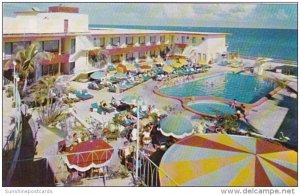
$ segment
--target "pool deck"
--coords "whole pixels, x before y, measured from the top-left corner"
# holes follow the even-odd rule
[[[193,124],[199,121],[202,117],[186,110],[181,106],[181,102],[177,100],[165,97],[162,97],[154,93],[153,90],[161,82],[150,80],[119,94],[109,92],[105,89],[98,91],[88,89],[88,93],[92,94],[94,98],[84,101],[77,102],[74,108],[75,112],[74,114],[79,120],[84,121],[90,116],[104,122],[111,120],[114,114],[102,115],[90,112],[89,108],[91,104],[103,100],[110,102],[112,97],[119,99],[128,95],[140,95],[146,104],[154,105],[160,112],[170,114],[165,108],[167,106],[171,106],[176,109],[171,113],[181,113],[191,120]],[[289,109],[276,105],[276,99],[280,98],[281,95],[289,95],[283,90],[274,96],[274,100],[268,100],[256,107],[251,109],[248,114],[247,118],[250,124],[258,130],[258,132],[267,137],[274,137]],[[57,153],[57,142],[58,142],[64,139],[63,133],[50,130],[47,128],[42,126],[38,132],[37,139],[39,143],[37,146],[37,153],[36,157],[42,157],[55,156]],[[239,69],[222,66],[214,66],[206,73],[202,73],[195,75],[199,77],[224,72],[236,72],[240,71]],[[55,172],[66,171],[61,159],[57,158],[48,158],[50,165]],[[125,179],[107,180],[107,186],[131,186],[132,184],[131,177]],[[9,106],[5,106],[3,111],[4,127],[9,123],[8,118],[13,112]],[[102,179],[98,179],[96,180],[86,180],[82,186],[103,186]],[[87,89],[87,83],[72,82],[70,84],[74,89],[78,90]],[[113,156],[112,163],[120,163],[116,151]],[[11,100],[3,96],[3,103],[8,105],[11,104]],[[118,139],[116,142],[109,142],[112,146],[117,148],[120,147]],[[29,112],[33,114],[33,120],[37,120],[37,111],[32,112],[31,109]],[[297,90],[297,82],[293,82],[292,86]],[[66,175],[62,174],[58,180],[66,178]],[[4,140],[8,129],[5,128],[3,138]],[[296,81],[294,77],[292,81]]]

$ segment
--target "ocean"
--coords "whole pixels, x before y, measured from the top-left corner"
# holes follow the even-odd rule
[[[96,28],[114,28],[137,29],[160,30],[183,31],[206,32],[220,32],[231,33],[227,38],[227,42],[229,46],[228,51],[238,51],[242,56],[263,57],[285,60],[297,61],[298,56],[298,34],[296,29],[267,29],[245,28],[229,28],[207,27],[195,27],[173,26],[149,26],[127,25],[93,25],[93,24],[89,27]]]

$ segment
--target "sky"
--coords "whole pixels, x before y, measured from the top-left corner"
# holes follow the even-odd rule
[[[80,13],[87,14],[89,15],[89,24],[120,25],[143,25],[166,26],[185,26],[208,27],[228,27],[251,28],[267,28],[290,29],[297,29],[297,4],[271,4],[249,3],[176,3],[62,3],[62,5],[69,6],[75,6],[80,8]],[[3,16],[14,17],[14,12],[18,11],[31,10],[32,7],[37,7],[41,10],[46,10],[49,6],[57,5],[60,3],[3,3]]]

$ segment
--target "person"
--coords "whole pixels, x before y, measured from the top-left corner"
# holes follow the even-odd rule
[[[244,104],[241,104],[240,109],[241,113],[245,116],[245,112],[246,108]]]
[[[135,142],[137,139],[137,127],[135,124],[134,127],[131,132],[130,136],[130,140],[131,142]]]
[[[236,108],[237,104],[237,102],[235,98],[234,100],[231,104],[230,106],[233,108]]]
[[[111,100],[111,105],[114,106],[118,106],[118,104],[115,98],[113,96]]]

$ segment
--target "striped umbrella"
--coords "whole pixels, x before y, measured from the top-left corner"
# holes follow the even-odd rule
[[[184,186],[297,186],[297,152],[286,148],[277,143],[272,143],[267,140],[244,136],[237,136],[221,134],[208,135],[207,133],[202,135],[194,135],[181,140],[170,147],[166,152],[161,160],[160,167],[163,171],[162,175],[167,175],[173,179],[172,181],[165,176],[160,176],[161,186],[171,186],[175,185]]]
[[[160,57],[158,57],[153,60],[157,63],[164,63],[164,60]]]
[[[180,115],[171,115],[161,120],[160,124],[160,128],[162,129],[161,133],[166,136],[172,136],[176,138],[180,139],[192,134],[193,132],[193,128],[192,124],[189,120],[184,117],[183,117]]]
[[[164,67],[163,65],[163,70],[168,73],[172,73],[174,71],[173,67],[172,67],[169,65],[165,65]]]
[[[136,69],[136,67],[132,64],[127,64],[125,65],[128,72],[129,71],[135,71]]]
[[[172,66],[176,68],[179,68],[183,66],[185,64],[178,63],[174,63]]]
[[[99,168],[104,166],[108,164],[110,161],[112,157],[114,149],[107,143],[104,140],[100,139],[94,139],[86,141],[85,141],[78,144],[72,147],[71,148],[69,152],[70,152],[65,160],[65,162],[69,168],[73,168],[79,171],[83,172],[88,170],[92,168]]]
[[[187,65],[188,63],[189,62],[185,59],[181,58],[180,60],[179,58],[179,62],[184,65]]]

